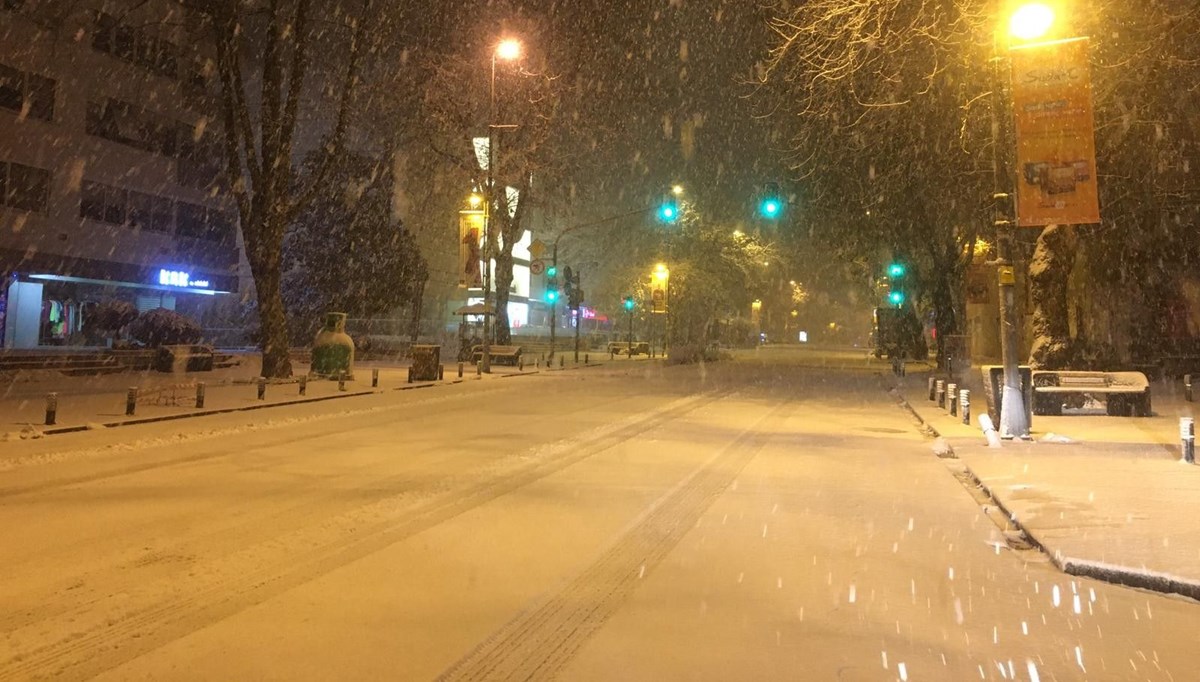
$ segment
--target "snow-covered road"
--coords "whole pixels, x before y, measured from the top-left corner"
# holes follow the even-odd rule
[[[308,405],[0,444],[0,679],[385,680],[463,679],[698,680],[1189,680],[1200,663],[1197,629],[1200,607],[1191,602],[1064,576],[1035,552],[1009,550],[1002,535],[870,373],[802,368],[774,355],[771,361],[663,369],[654,364],[549,373]]]

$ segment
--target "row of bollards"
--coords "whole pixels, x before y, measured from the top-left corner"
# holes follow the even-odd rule
[[[970,391],[966,389],[960,389],[956,383],[950,383],[945,380],[929,376],[928,383],[928,397],[930,401],[934,402],[940,407],[947,410],[951,416],[961,416],[963,425],[970,425],[971,410],[970,405]]]
[[[55,392],[46,393],[44,423],[47,427],[56,425],[59,405],[59,394]],[[140,393],[140,388],[135,386],[127,388],[125,410],[125,416],[135,416]],[[206,382],[197,382],[195,386],[194,409],[204,409],[206,401]],[[256,398],[261,401],[265,401],[268,382],[265,377],[258,377],[256,381]],[[298,379],[298,395],[307,396],[308,377],[302,374]],[[371,371],[371,388],[378,388],[380,384],[380,370],[376,368]],[[346,373],[342,370],[337,377],[339,391],[346,391]],[[464,362],[458,362],[458,378],[463,378]],[[444,380],[445,365],[439,366],[438,379]],[[481,374],[481,369],[477,364],[477,374]],[[560,356],[560,368],[563,360]],[[522,361],[521,370],[525,369]]]

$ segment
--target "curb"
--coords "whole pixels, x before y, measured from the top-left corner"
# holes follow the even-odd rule
[[[447,382],[414,384],[401,386],[390,389],[376,389],[341,393],[328,396],[323,396],[271,403],[196,411],[185,413],[138,418],[99,423],[104,428],[115,428],[125,426],[132,426],[240,412],[247,412],[272,408],[330,401],[340,399],[380,394],[390,391],[399,391],[431,388],[441,385],[451,385],[463,383],[462,379]],[[82,432],[94,429],[86,424],[47,429],[40,432],[42,436],[48,436]]]
[[[979,477],[964,460],[958,457],[951,446],[946,443],[950,458],[957,459],[961,464],[963,471],[1031,545],[1047,557],[1055,568],[1068,575],[1093,579],[1107,583],[1142,589],[1158,593],[1177,595],[1200,601],[1200,582],[1165,574],[1137,570],[1117,565],[1063,557],[1058,551],[1053,551],[1021,522],[1017,517]],[[924,430],[940,438],[941,434],[919,414],[895,387],[888,390],[895,398],[900,406],[914,416],[922,425]]]

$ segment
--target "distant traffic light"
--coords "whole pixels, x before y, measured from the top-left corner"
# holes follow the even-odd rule
[[[905,296],[903,292],[899,290],[891,290],[888,294],[888,302],[897,307],[901,307],[905,300]]]
[[[759,212],[762,217],[772,220],[779,218],[782,214],[786,205],[779,186],[777,183],[767,183],[762,193],[759,204]]]
[[[553,304],[557,302],[559,298],[557,275],[557,266],[551,265],[546,270],[545,290],[544,299],[546,303]]]
[[[677,221],[679,216],[679,206],[678,201],[675,196],[669,194],[664,196],[658,210],[658,217],[661,222],[668,223],[673,223]]]
[[[623,302],[624,309],[627,311],[632,312],[635,306],[634,296],[625,296]]]
[[[889,277],[894,279],[903,277],[906,273],[906,267],[903,263],[897,262],[893,262],[888,267],[887,272]]]

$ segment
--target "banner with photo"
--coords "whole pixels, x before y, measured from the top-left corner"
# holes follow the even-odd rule
[[[485,216],[483,210],[465,210],[460,212],[459,241],[459,265],[458,270],[459,286],[463,288],[483,288],[483,261],[482,254]]]
[[[1089,44],[1086,37],[1013,48],[1011,51],[1013,107],[1017,154],[1017,223],[1021,226],[1042,226],[1052,224],[1087,224],[1100,222],[1094,131],[1094,118],[1088,56]]]

